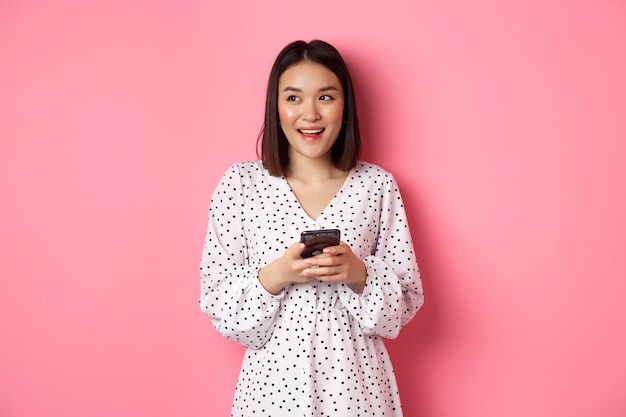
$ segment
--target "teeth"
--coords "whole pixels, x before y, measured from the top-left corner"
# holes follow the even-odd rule
[[[323,132],[324,129],[309,130],[307,129],[300,129],[300,132],[304,134],[317,134]]]

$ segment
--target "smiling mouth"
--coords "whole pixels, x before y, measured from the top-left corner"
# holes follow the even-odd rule
[[[306,135],[314,135],[322,133],[325,129],[323,128],[319,129],[297,129],[299,133]]]

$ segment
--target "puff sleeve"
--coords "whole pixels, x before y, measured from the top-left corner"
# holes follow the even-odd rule
[[[226,171],[213,194],[209,211],[209,220],[200,265],[201,291],[199,303],[202,311],[208,316],[219,333],[226,338],[249,348],[261,348],[271,336],[279,309],[282,295],[271,295],[259,283],[257,275],[261,265],[250,265],[243,223],[246,202],[240,173],[237,165],[233,165]]]
[[[367,279],[363,294],[357,294],[346,286],[340,294],[341,302],[359,324],[364,333],[368,335],[378,335],[388,338],[396,338],[401,328],[407,324],[421,307],[424,301],[423,289],[403,201],[397,184],[392,175],[388,174],[381,187],[381,196],[378,208],[380,215],[377,238],[373,252],[363,259],[367,269]]]

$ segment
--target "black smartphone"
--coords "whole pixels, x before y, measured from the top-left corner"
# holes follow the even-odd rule
[[[320,230],[313,230],[303,231],[301,234],[301,242],[306,245],[301,254],[302,258],[306,258],[321,254],[324,248],[330,246],[335,246],[340,244],[340,229],[322,229]]]

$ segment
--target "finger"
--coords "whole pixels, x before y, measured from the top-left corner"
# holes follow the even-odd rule
[[[318,265],[311,265],[309,266],[303,270],[303,273],[308,276],[311,276],[316,278],[328,273],[328,267],[321,267]]]
[[[328,255],[331,256],[341,255],[344,254],[344,250],[340,247],[342,246],[332,246],[324,249],[322,254]]]
[[[336,273],[338,274],[328,274],[316,276],[315,279],[322,282],[344,282],[346,277],[342,274]]]
[[[305,248],[305,244],[303,243],[297,242],[299,243],[295,243],[288,248],[288,251],[290,251],[293,258],[301,258],[301,253],[304,248]]]
[[[310,258],[306,258],[305,263],[310,267],[323,267],[338,266],[343,263],[341,259],[334,255],[329,253],[325,253]]]
[[[332,266],[314,266],[307,268],[303,271],[305,275],[314,277],[317,279],[322,279],[326,281],[333,280],[333,277],[337,277],[342,275],[342,267]]]

